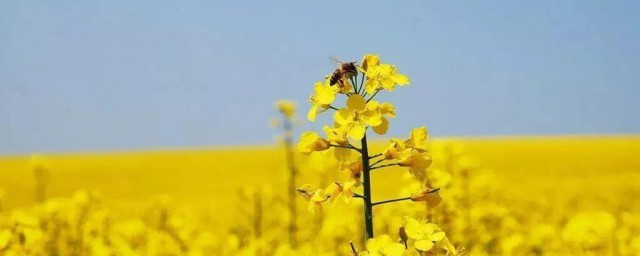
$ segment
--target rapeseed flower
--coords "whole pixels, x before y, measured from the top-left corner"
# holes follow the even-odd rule
[[[377,237],[369,239],[366,245],[367,251],[359,253],[360,256],[402,256],[405,251],[405,247],[401,244],[392,240],[388,235],[381,235]]]
[[[327,140],[321,137],[315,132],[304,132],[301,136],[299,142],[297,146],[298,151],[304,154],[308,154],[315,151],[322,151],[328,149],[330,146],[330,142]]]
[[[405,231],[408,237],[415,240],[414,247],[419,250],[424,252],[429,251],[434,247],[435,243],[444,239],[446,234],[440,230],[436,224],[425,222],[427,221],[420,221],[410,217],[406,217],[407,222],[405,226]]]
[[[337,87],[334,87],[328,84],[328,82],[316,82],[314,89],[314,94],[309,98],[309,102],[313,105],[308,112],[307,117],[309,121],[315,121],[317,113],[321,113],[325,111],[330,108],[331,103],[335,100],[337,92],[338,92]]]
[[[362,139],[364,137],[367,126],[377,126],[382,124],[382,115],[380,111],[372,110],[371,108],[373,104],[372,102],[367,103],[365,99],[360,95],[350,95],[347,101],[347,108],[343,108],[339,110],[334,114],[334,118],[336,125],[345,131],[348,136],[353,139],[358,140]]]
[[[365,86],[365,90],[368,94],[372,94],[379,90],[385,89],[389,91],[393,91],[396,85],[401,85],[399,86],[407,85],[410,83],[409,79],[406,75],[400,74],[395,66],[387,64],[380,64],[368,68],[366,72],[367,79],[364,85]]]

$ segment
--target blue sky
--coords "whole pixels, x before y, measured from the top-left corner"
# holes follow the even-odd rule
[[[363,53],[379,53],[385,62],[394,63],[412,79],[412,85],[380,97],[396,103],[398,116],[391,124],[390,136],[404,136],[412,127],[426,125],[434,136],[464,136],[550,134],[611,134],[640,132],[640,1],[335,1],[259,1],[48,1],[8,0],[0,2],[0,154],[18,154],[34,152],[100,151],[272,143],[275,130],[268,128],[268,120],[275,115],[272,102],[281,98],[296,100],[305,113],[314,81],[321,79],[335,67],[329,58],[335,56],[345,60],[359,59]],[[326,118],[314,124],[306,123],[298,129],[319,129]]]

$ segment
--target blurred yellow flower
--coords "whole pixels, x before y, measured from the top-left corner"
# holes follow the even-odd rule
[[[290,119],[294,116],[296,108],[296,104],[294,102],[287,100],[280,100],[276,101],[276,106],[277,110],[283,114],[286,117]]]

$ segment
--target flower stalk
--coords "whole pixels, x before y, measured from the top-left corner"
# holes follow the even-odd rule
[[[363,169],[363,176],[364,204],[365,226],[365,241],[369,239],[374,237],[373,228],[373,218],[371,196],[371,186],[370,171],[368,149],[367,139],[365,134],[361,141],[361,153]]]
[[[389,200],[386,200],[378,202],[372,203],[372,206],[374,206],[389,203],[396,202],[400,201],[411,200],[411,197],[404,197],[402,198],[393,199]]]
[[[286,163],[288,172],[288,211],[289,215],[288,232],[289,242],[292,248],[295,248],[297,243],[296,234],[297,230],[296,221],[297,212],[296,193],[296,181],[298,172],[296,167],[293,137],[293,122],[295,118],[295,113],[296,107],[294,102],[283,100],[276,101],[276,107],[282,115],[282,124]]]

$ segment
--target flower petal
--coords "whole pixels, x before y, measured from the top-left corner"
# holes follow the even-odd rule
[[[392,79],[396,84],[401,85],[408,85],[410,82],[409,78],[406,75],[402,74],[399,74],[392,76]]]
[[[351,155],[351,149],[338,147],[334,147],[334,155],[337,160],[341,162],[343,162],[347,160]]]
[[[396,116],[395,111],[395,107],[390,103],[386,102],[379,105],[380,112],[384,115],[390,117],[395,118]]]
[[[378,134],[381,135],[387,134],[386,133],[389,127],[389,123],[387,119],[383,117],[381,119],[382,121],[380,125],[376,126],[373,127],[373,131]]]
[[[318,109],[318,105],[316,104],[314,104],[310,109],[308,113],[307,114],[307,119],[312,122],[315,121],[317,115]]]
[[[429,240],[417,240],[414,245],[416,249],[420,250],[421,251],[428,251],[433,248],[433,242]]]
[[[336,94],[335,90],[331,87],[326,85],[320,85],[315,87],[316,98],[317,102],[324,105],[328,105],[332,103],[335,100]]]
[[[350,126],[348,132],[349,137],[356,140],[360,140],[364,137],[365,133],[366,126],[365,125],[363,122],[354,122],[350,124]]]
[[[382,114],[378,111],[367,110],[362,113],[361,118],[363,122],[367,125],[372,126],[377,126],[381,124],[382,122]]]
[[[441,240],[445,237],[445,233],[441,231],[438,231],[431,235],[431,237],[432,241],[436,242]]]
[[[378,88],[379,90],[379,81],[376,79],[368,79],[365,83],[365,89],[367,93],[372,95]]]
[[[344,108],[343,108],[339,110],[334,114],[334,121],[342,126],[343,125],[345,125],[353,121],[353,118],[350,111],[348,109]]]
[[[350,111],[363,111],[366,107],[366,101],[363,96],[356,94],[350,95],[347,101],[347,106]]]

